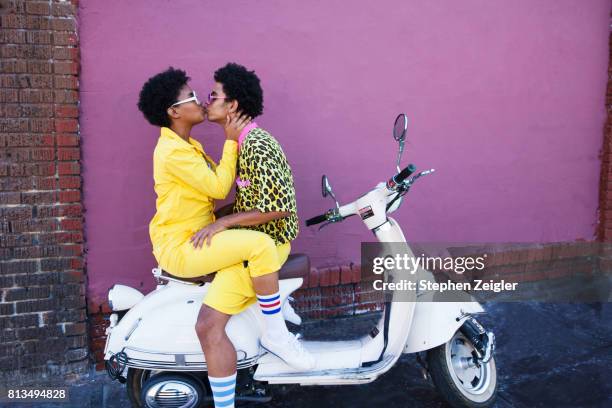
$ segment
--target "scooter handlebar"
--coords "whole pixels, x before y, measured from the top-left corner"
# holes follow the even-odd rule
[[[387,187],[390,189],[394,189],[396,185],[400,184],[412,174],[413,174],[416,169],[416,167],[412,164],[410,164],[399,173],[390,179],[387,183]]]
[[[327,213],[321,215],[319,215],[306,220],[306,226],[310,226],[318,224],[327,220]]]

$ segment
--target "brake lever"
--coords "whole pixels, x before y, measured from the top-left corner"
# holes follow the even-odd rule
[[[335,222],[331,221],[327,221],[318,228],[319,231],[323,229],[325,227]]]

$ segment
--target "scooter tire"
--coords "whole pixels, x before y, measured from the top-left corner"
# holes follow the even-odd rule
[[[450,405],[455,408],[489,408],[494,404],[497,394],[498,385],[496,368],[494,356],[487,363],[483,363],[483,368],[489,377],[481,389],[469,390],[471,383],[466,387],[462,387],[462,383],[457,374],[451,373],[453,362],[451,358],[452,352],[452,342],[462,341],[471,344],[458,330],[450,341],[435,348],[428,351],[427,356],[428,370],[435,386],[442,398]]]
[[[128,369],[127,376],[126,385],[128,396],[133,408],[142,408],[141,399],[142,384],[147,380],[150,374],[150,370],[137,369],[129,367]]]

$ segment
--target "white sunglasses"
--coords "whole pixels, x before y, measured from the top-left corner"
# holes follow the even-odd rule
[[[175,107],[182,104],[188,103],[194,101],[196,104],[201,105],[201,103],[197,96],[195,91],[193,91],[192,90],[193,96],[176,102],[170,106],[170,108]]]

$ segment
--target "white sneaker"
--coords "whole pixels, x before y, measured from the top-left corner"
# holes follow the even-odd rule
[[[289,332],[286,337],[278,339],[272,339],[265,334],[261,337],[261,344],[264,349],[284,360],[287,364],[300,371],[305,371],[313,369],[316,363],[314,356],[303,347],[297,336]]]

